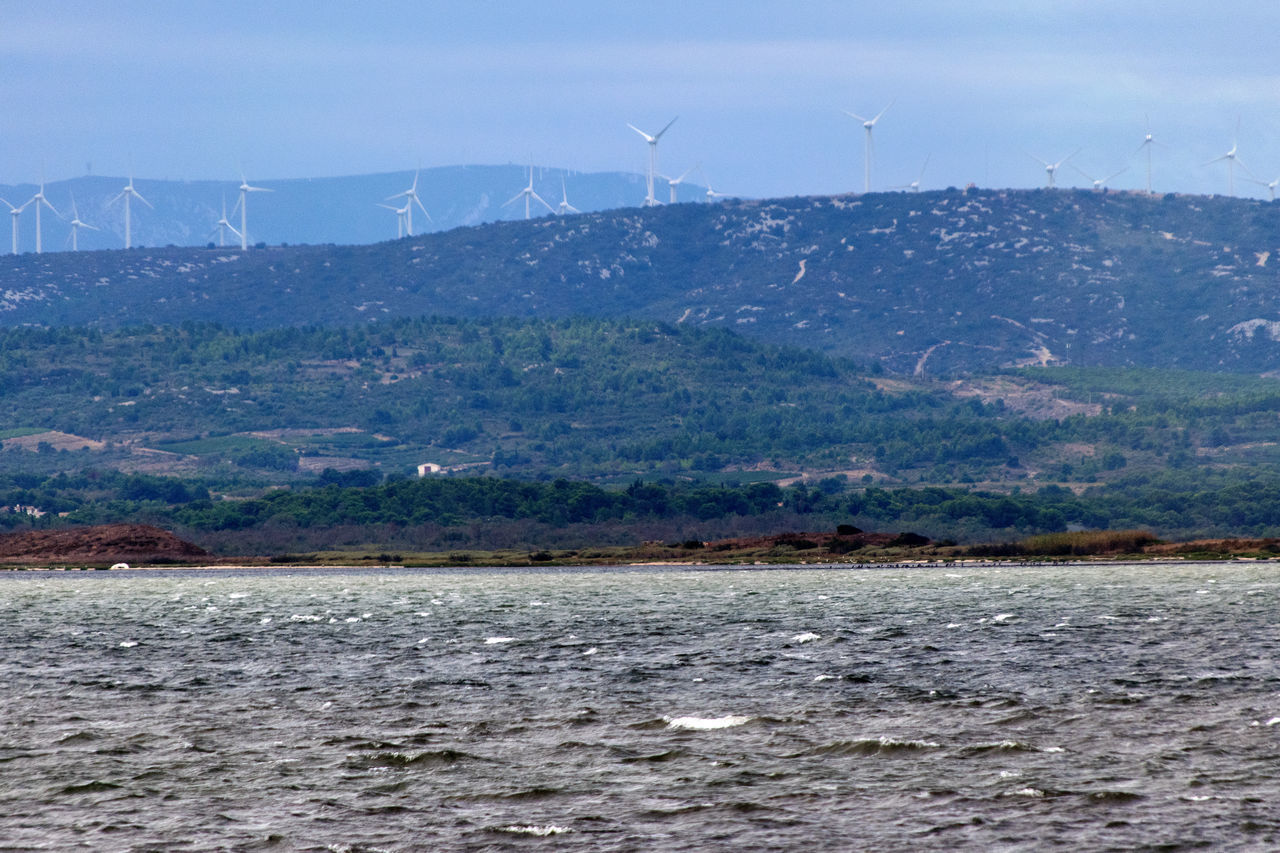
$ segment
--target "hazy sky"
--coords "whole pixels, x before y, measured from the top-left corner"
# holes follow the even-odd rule
[[[1215,4],[1186,0],[1028,0],[876,3],[847,0],[645,2],[433,0],[352,2],[204,0],[0,0],[0,184],[52,180],[92,173],[157,178],[237,178],[241,163],[251,179],[344,175],[452,164],[530,162],[581,170],[644,170],[646,145],[625,123],[654,131],[679,114],[659,148],[660,169],[675,175],[699,163],[717,190],[752,196],[845,192],[862,189],[863,130],[841,110],[870,115],[895,102],[877,126],[873,189],[910,183],[928,160],[923,187],[1043,185],[1044,171],[1030,155],[1053,161],[1081,149],[1071,162],[1097,178],[1128,167],[1111,185],[1121,188],[1145,186],[1146,160],[1137,155],[1148,117],[1154,138],[1168,145],[1153,151],[1155,189],[1226,193],[1227,164],[1203,165],[1239,142],[1239,161],[1264,181],[1280,177],[1280,2],[1260,0]],[[1237,193],[1268,194],[1237,172]],[[1089,183],[1064,166],[1059,183]]]

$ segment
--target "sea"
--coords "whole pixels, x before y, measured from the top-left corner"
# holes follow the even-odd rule
[[[215,851],[383,851],[1268,850],[1280,845],[1280,568],[1269,562],[1031,566],[961,565],[890,569],[822,567],[487,570],[319,569],[13,572],[0,575],[0,850]]]

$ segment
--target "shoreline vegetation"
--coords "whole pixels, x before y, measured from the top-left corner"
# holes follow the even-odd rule
[[[49,532],[37,531],[0,536],[0,571],[74,570],[153,570],[195,568],[437,568],[474,569],[548,567],[756,567],[805,565],[854,568],[929,567],[1016,564],[1056,565],[1086,562],[1280,560],[1280,539],[1234,538],[1163,542],[1146,530],[1081,531],[1040,535],[1013,542],[966,545],[934,541],[914,533],[868,533],[844,524],[834,532],[797,532],[709,541],[647,542],[640,545],[541,549],[523,548],[393,552],[369,548],[246,556],[214,556],[168,532],[143,525],[102,525]]]

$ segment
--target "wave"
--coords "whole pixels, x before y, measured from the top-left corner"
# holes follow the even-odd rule
[[[346,763],[350,767],[360,769],[425,767],[456,764],[463,761],[476,760],[484,760],[475,755],[452,749],[443,749],[419,752],[381,751],[366,755],[349,756]]]
[[[931,741],[883,737],[840,741],[821,745],[790,757],[813,756],[859,756],[915,754],[942,748],[941,744]]]
[[[698,717],[690,716],[671,718],[664,718],[668,728],[704,731],[709,730],[716,730],[744,725],[754,718],[744,715],[727,715],[719,717]]]

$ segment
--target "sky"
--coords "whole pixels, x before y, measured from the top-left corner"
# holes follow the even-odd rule
[[[838,193],[863,190],[865,131],[846,111],[869,117],[889,106],[873,131],[872,188],[966,186],[1033,187],[1045,184],[1043,161],[1071,158],[1056,174],[1059,185],[1090,186],[1086,174],[1119,189],[1146,187],[1145,133],[1150,134],[1154,190],[1225,194],[1229,187],[1228,162],[1208,163],[1238,143],[1235,193],[1268,198],[1267,182],[1280,177],[1280,2],[1249,0],[1220,5],[1190,0],[926,0],[880,3],[828,0],[603,3],[598,0],[377,0],[366,2],[199,0],[0,0],[0,184],[53,181],[89,174],[161,179],[277,179],[366,174],[446,165],[528,163],[587,171],[644,171],[648,148],[628,122],[652,133],[679,116],[658,146],[659,171],[736,195],[758,197]]]

